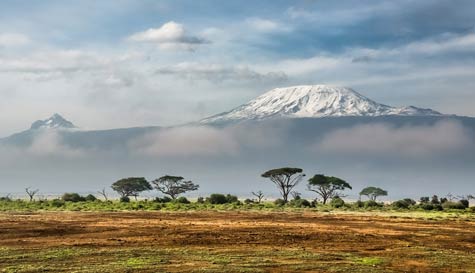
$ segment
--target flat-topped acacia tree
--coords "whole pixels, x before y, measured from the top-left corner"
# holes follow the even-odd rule
[[[370,186],[363,189],[359,194],[361,196],[363,195],[368,197],[370,200],[375,201],[376,201],[377,197],[382,196],[387,196],[388,194],[388,192],[387,191],[377,187]]]
[[[283,167],[285,168],[272,169],[267,171],[260,176],[267,178],[277,186],[280,192],[285,203],[287,203],[289,193],[294,189],[306,174],[301,173],[304,171],[300,168]]]
[[[136,200],[138,198],[137,197],[141,192],[145,191],[152,190],[152,188],[150,184],[145,178],[141,177],[130,177],[128,178],[124,178],[117,181],[112,184],[111,188],[115,191],[121,195],[121,199],[124,199],[129,197],[130,196],[134,196]]]
[[[194,191],[198,189],[199,185],[192,183],[192,181],[185,181],[183,177],[179,176],[174,176],[166,175],[152,181],[152,184],[154,184],[154,188],[166,195],[170,196],[172,199],[176,199],[180,194],[190,191]]]
[[[326,176],[322,174],[317,174],[308,180],[308,184],[307,187],[309,191],[316,192],[322,199],[323,204],[326,204],[327,200],[335,197],[340,196],[340,192],[346,189],[352,189],[352,187],[345,181],[339,178],[331,176]]]

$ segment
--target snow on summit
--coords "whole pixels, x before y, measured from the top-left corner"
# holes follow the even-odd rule
[[[77,128],[74,124],[69,121],[65,119],[60,115],[56,113],[49,118],[48,119],[35,121],[31,126],[30,130],[43,129],[68,129]]]
[[[325,85],[307,85],[274,89],[230,111],[207,118],[203,119],[200,123],[207,123],[246,120],[257,120],[278,117],[294,118],[356,116],[378,116],[391,115],[414,116],[442,115],[441,113],[428,109],[424,109],[411,106],[407,107],[394,107],[378,103],[368,98],[349,88]]]

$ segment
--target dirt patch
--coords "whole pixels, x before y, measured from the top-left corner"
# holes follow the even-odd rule
[[[230,272],[300,272],[357,272],[475,272],[475,243],[474,239],[475,225],[474,221],[460,221],[449,219],[435,221],[429,220],[354,214],[339,215],[311,212],[298,213],[282,212],[267,213],[232,211],[224,212],[208,211],[167,213],[161,212],[124,212],[108,213],[86,212],[53,212],[22,214],[0,214],[0,268],[8,272],[35,272],[28,270],[43,269],[66,272],[73,270],[81,272],[125,270],[154,272],[158,269],[171,272],[186,271],[219,272],[226,268]],[[22,260],[17,257],[23,253]]]

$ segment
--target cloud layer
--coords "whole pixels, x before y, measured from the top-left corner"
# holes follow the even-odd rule
[[[361,125],[350,128],[340,129],[329,133],[320,141],[314,147],[317,152],[326,154],[330,156],[344,156],[374,158],[404,158],[427,159],[442,157],[450,157],[467,152],[475,147],[475,140],[472,134],[458,122],[454,121],[443,121],[431,126],[413,126],[407,125],[403,127],[399,128],[383,123],[379,124]]]
[[[182,49],[191,50],[195,49],[197,45],[208,43],[205,39],[195,36],[190,35],[186,32],[185,27],[181,24],[171,21],[164,24],[158,28],[151,28],[142,32],[136,33],[127,38],[130,41],[137,42],[152,43],[157,44],[160,48],[167,49]]]

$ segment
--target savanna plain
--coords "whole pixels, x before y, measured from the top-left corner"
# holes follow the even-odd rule
[[[366,272],[475,272],[475,213],[398,211],[348,211],[307,209],[277,210],[205,209],[207,210],[153,211],[6,211],[0,213],[0,272]]]

